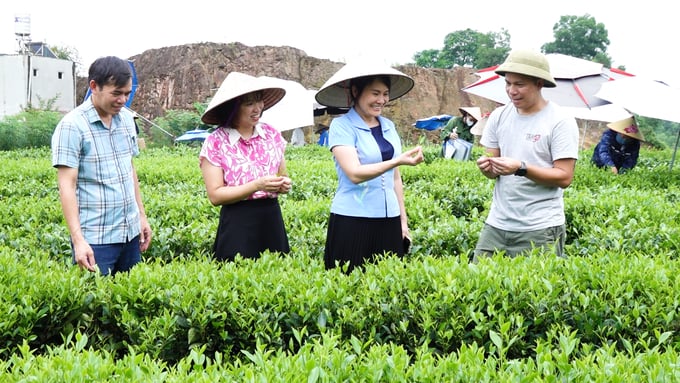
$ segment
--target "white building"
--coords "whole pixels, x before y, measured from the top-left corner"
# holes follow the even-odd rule
[[[32,43],[30,51],[23,54],[0,55],[0,117],[17,114],[27,107],[40,108],[45,108],[49,106],[54,110],[65,112],[72,110],[76,105],[76,64],[69,60],[58,59],[49,49],[41,43]]]
[[[69,60],[59,59],[43,42],[32,42],[30,36],[30,14],[18,14],[14,16],[15,24],[15,36],[19,46],[18,54],[0,54],[0,117],[17,114],[26,108],[47,108],[66,113],[76,107],[76,64]]]

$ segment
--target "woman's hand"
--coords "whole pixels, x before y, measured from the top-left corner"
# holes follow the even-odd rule
[[[413,166],[418,164],[424,161],[424,155],[422,151],[422,146],[417,146],[417,147],[402,153],[399,158],[399,164],[404,165],[409,165]]]
[[[285,194],[289,192],[291,190],[292,186],[292,182],[290,178],[282,175],[283,181],[277,192],[280,193]]]
[[[291,190],[292,186],[292,182],[290,178],[286,176],[269,175],[262,177],[257,180],[257,187],[259,191],[263,191],[271,193],[287,193]]]

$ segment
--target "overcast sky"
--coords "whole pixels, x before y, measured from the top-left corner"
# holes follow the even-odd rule
[[[559,1],[513,0],[460,1],[418,0],[405,2],[352,0],[335,1],[321,0],[260,0],[250,1],[236,0],[220,1],[194,0],[182,2],[131,1],[127,0],[104,2],[75,0],[4,0],[0,20],[0,53],[15,53],[17,47],[15,15],[29,15],[31,39],[55,46],[76,48],[86,68],[97,57],[111,55],[127,58],[150,49],[201,42],[240,42],[247,45],[289,46],[303,50],[310,56],[342,62],[358,59],[380,58],[390,65],[410,63],[415,52],[430,49],[441,49],[448,33],[468,28],[484,33],[507,29],[511,37],[511,47],[539,49],[542,44],[553,40],[552,28],[563,15],[583,16],[588,13],[607,28],[610,41],[608,52],[613,59],[613,67],[624,65],[628,71],[639,76],[663,81],[680,88],[679,52],[680,18],[669,0],[651,0],[627,2],[602,0],[565,0]]]

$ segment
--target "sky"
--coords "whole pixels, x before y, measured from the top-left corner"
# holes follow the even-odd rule
[[[442,49],[447,34],[468,28],[482,33],[500,32],[503,27],[509,31],[511,48],[540,49],[541,45],[554,39],[552,28],[565,15],[583,16],[588,14],[607,29],[610,42],[608,49],[614,68],[624,64],[627,71],[638,76],[661,81],[680,88],[679,50],[677,45],[680,29],[680,18],[669,0],[651,0],[627,2],[604,0],[572,0],[552,1],[524,0],[504,1],[498,0],[466,1],[417,0],[413,1],[357,0],[330,1],[326,0],[260,0],[252,1],[234,0],[224,1],[196,0],[169,3],[145,0],[126,0],[103,2],[75,0],[4,0],[0,17],[0,53],[14,54],[18,46],[16,32],[27,26],[15,24],[15,15],[30,16],[30,39],[54,46],[75,48],[85,69],[98,57],[112,55],[127,58],[151,49],[202,42],[228,43],[239,42],[249,46],[289,46],[303,50],[309,56],[341,62],[370,59],[377,59],[394,66],[413,62],[414,53],[428,49]]]

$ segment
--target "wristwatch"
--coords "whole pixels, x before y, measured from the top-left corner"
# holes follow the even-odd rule
[[[521,161],[521,164],[514,174],[516,176],[526,176],[527,172],[527,167],[525,161]]]

